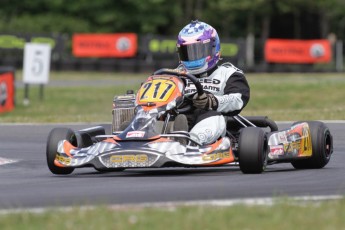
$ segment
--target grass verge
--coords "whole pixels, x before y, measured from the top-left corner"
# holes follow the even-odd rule
[[[248,105],[243,111],[243,115],[254,115],[259,114],[268,116],[274,120],[345,120],[345,105],[343,101],[345,94],[342,89],[345,87],[345,75],[341,74],[260,74],[258,75],[249,75],[248,80],[251,86],[251,100]]]
[[[1,229],[5,230],[10,229],[48,229],[52,230],[57,229],[127,229],[146,229],[150,230],[173,229],[179,230],[184,229],[215,229],[219,230],[226,229],[263,229],[267,230],[284,229],[345,229],[345,199],[334,201],[328,201],[320,203],[299,203],[282,200],[271,206],[263,205],[258,206],[238,205],[227,207],[203,206],[172,206],[165,208],[132,208],[112,209],[104,207],[99,207],[90,210],[86,209],[75,208],[69,211],[63,211],[53,210],[39,214],[35,213],[25,212],[14,214],[5,214],[0,216],[0,221]]]

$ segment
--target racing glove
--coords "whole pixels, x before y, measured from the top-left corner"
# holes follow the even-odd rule
[[[201,95],[195,94],[193,97],[193,104],[196,108],[208,110],[216,110],[218,107],[218,101],[216,97],[213,94],[209,93],[204,93]]]

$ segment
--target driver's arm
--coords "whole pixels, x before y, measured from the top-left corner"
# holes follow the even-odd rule
[[[246,79],[244,75],[240,72],[234,72],[228,79],[225,86],[224,91],[224,95],[220,96],[216,95],[218,101],[218,105],[217,110],[219,112],[226,113],[230,115],[236,115],[241,112],[241,111],[247,104],[249,100],[250,96],[250,88]]]

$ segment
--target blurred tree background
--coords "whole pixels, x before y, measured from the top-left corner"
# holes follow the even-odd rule
[[[268,37],[283,38],[325,38],[331,33],[335,34],[339,40],[345,38],[345,0],[214,0],[210,1],[202,0],[98,0],[94,1],[84,0],[73,1],[69,0],[1,0],[0,17],[0,31],[6,33],[64,33],[71,34],[77,32],[134,32],[140,34],[147,34],[176,35],[182,27],[192,19],[198,19],[214,26],[222,37],[245,37],[249,34],[264,39]]]

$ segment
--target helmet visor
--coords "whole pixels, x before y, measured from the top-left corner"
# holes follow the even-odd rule
[[[196,43],[184,45],[179,45],[177,46],[177,50],[179,57],[181,61],[191,61],[198,60],[204,58],[208,56],[212,56],[213,54],[214,49],[213,44],[212,42],[203,43],[199,42],[200,43]]]

